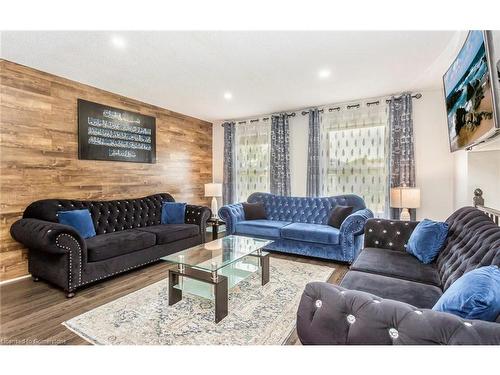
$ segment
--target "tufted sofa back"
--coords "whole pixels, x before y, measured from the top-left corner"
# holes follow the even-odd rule
[[[331,209],[338,205],[353,206],[353,212],[366,208],[365,204],[362,198],[356,195],[343,195],[328,197],[312,198],[314,197],[294,197],[282,196],[266,193],[254,193],[249,196],[248,201],[250,203],[260,202],[264,205],[268,219],[272,220],[322,224],[327,224]]]
[[[139,227],[155,225],[160,224],[162,203],[163,201],[173,202],[174,198],[169,193],[161,193],[142,198],[122,200],[102,201],[88,201],[57,199],[51,199],[41,200],[34,202],[27,207],[23,215],[24,218],[33,218],[53,222],[58,222],[57,215],[58,211],[85,209],[89,209],[91,214],[97,235],[101,234]]]
[[[500,227],[494,223],[491,219],[482,212],[472,207],[464,207],[453,213],[446,221],[449,226],[448,236],[443,249],[438,256],[437,263],[438,270],[444,291],[463,274],[481,266],[492,265],[500,266]]]

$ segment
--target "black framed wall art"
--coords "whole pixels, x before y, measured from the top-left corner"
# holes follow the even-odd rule
[[[78,98],[78,131],[79,159],[88,160],[100,160],[145,163],[156,163],[156,118],[84,100]]]

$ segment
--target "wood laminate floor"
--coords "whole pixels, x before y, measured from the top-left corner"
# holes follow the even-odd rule
[[[31,278],[27,278],[1,285],[0,290],[0,344],[6,345],[41,344],[47,345],[58,344],[88,344],[86,341],[64,327],[61,323],[76,316],[142,288],[165,278],[168,268],[172,266],[165,262],[161,262],[125,273],[88,287],[77,291],[74,298],[67,299],[62,291],[42,281],[34,282]],[[301,262],[324,265],[334,267],[335,271],[329,279],[330,283],[338,284],[348,269],[347,265],[338,263],[273,253],[272,257]],[[300,344],[295,331],[286,342],[290,345]]]

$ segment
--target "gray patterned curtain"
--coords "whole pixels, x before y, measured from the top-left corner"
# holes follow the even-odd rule
[[[290,191],[289,142],[289,123],[287,113],[272,116],[271,131],[271,148],[270,171],[270,191],[274,194],[288,196],[290,195]]]
[[[222,124],[224,131],[224,152],[223,175],[223,205],[234,203],[235,201],[235,129],[235,122],[226,122]]]
[[[400,186],[415,187],[415,166],[413,132],[412,109],[412,97],[410,93],[405,93],[398,98],[392,97],[389,104],[390,153],[389,185],[391,188]],[[390,218],[396,219],[399,218],[399,209],[390,209]],[[411,220],[415,220],[416,213],[414,209],[410,209]]]
[[[321,183],[320,182],[320,113],[318,109],[311,109],[309,112],[309,124],[308,147],[307,174],[307,196],[314,197],[320,196]]]

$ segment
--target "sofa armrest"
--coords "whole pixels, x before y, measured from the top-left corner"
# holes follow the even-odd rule
[[[24,218],[15,222],[11,227],[10,232],[13,238],[28,248],[34,250],[42,251],[54,254],[64,254],[69,253],[75,242],[79,245],[81,250],[86,251],[86,242],[73,227],[52,222],[30,218]]]
[[[219,217],[225,222],[226,226],[226,232],[229,234],[234,234],[235,230],[235,225],[240,221],[245,220],[245,216],[242,203],[237,203],[235,204],[225,205],[219,209]]]
[[[359,235],[364,233],[365,224],[368,220],[374,216],[371,210],[367,209],[363,209],[353,213],[346,218],[342,223],[340,229],[340,233],[345,235],[346,234]]]
[[[363,241],[361,236],[364,232],[365,224],[367,220],[373,217],[372,211],[368,209],[363,209],[353,213],[346,218],[341,225],[339,241],[342,248],[342,260],[351,263],[354,261],[361,250]]]
[[[380,298],[374,295],[359,291],[347,290],[336,285],[320,282],[314,282],[307,285],[301,299],[297,315],[297,330],[299,338],[303,344],[341,344],[360,344],[367,345],[380,344],[384,345],[465,344],[496,345],[500,344],[500,324],[476,320],[467,320],[451,314],[425,309],[420,309],[402,302]]]
[[[200,232],[204,238],[206,230],[207,222],[210,218],[212,214],[211,210],[208,207],[195,205],[186,205],[185,224],[197,224],[200,228]]]
[[[419,222],[417,221],[405,221],[381,219],[371,219],[366,222],[364,244],[365,248],[370,247],[383,248],[393,250],[404,251],[412,232]]]
[[[82,277],[87,259],[87,249],[86,242],[73,227],[42,220],[30,218],[24,218],[15,222],[10,229],[12,237],[27,247],[30,251],[30,258],[29,267],[32,274],[37,277],[41,277],[58,285],[71,293],[82,283]]]

